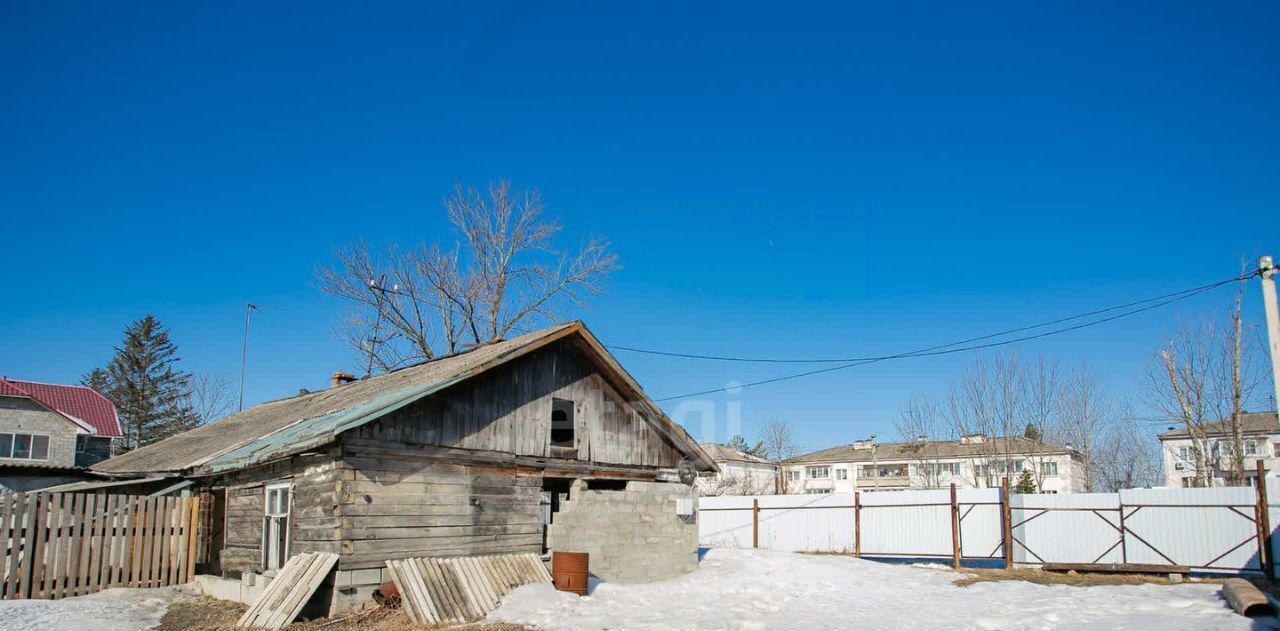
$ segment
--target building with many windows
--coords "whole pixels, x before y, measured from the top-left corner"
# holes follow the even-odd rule
[[[997,487],[1006,477],[1015,485],[1026,478],[1040,493],[1063,493],[1084,492],[1083,460],[1079,453],[1067,446],[1054,446],[1020,436],[990,438],[973,434],[957,440],[935,441],[923,437],[914,442],[878,444],[873,439],[812,453],[788,460],[783,466],[783,484],[785,493],[820,493],[889,490],[947,488],[953,483],[962,488]]]
[[[1274,472],[1280,462],[1280,422],[1275,411],[1262,413],[1249,413],[1242,415],[1242,437],[1241,446],[1244,456],[1244,478],[1246,483],[1252,486],[1256,477],[1257,462],[1261,460],[1267,473]],[[1198,485],[1195,444],[1186,428],[1165,432],[1158,437],[1162,447],[1162,465],[1165,487],[1189,487]],[[1229,423],[1223,419],[1206,425],[1207,443],[1201,465],[1209,469],[1208,475],[1214,486],[1225,485],[1231,477],[1234,450]]]

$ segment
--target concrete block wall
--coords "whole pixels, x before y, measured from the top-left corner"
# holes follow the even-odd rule
[[[692,488],[683,484],[630,481],[625,490],[589,490],[584,480],[574,482],[567,501],[562,502],[548,529],[547,544],[552,551],[585,552],[589,554],[590,572],[605,581],[624,583],[649,582],[671,578],[697,569],[698,528],[694,517],[677,516],[677,498],[695,498]]]

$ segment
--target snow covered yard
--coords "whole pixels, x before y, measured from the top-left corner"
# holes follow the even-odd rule
[[[893,565],[844,557],[811,556],[784,552],[714,549],[707,554],[697,572],[670,581],[643,585],[600,584],[590,597],[579,598],[544,585],[522,587],[512,592],[488,619],[559,630],[620,629],[903,629],[1077,629],[1081,628],[1191,630],[1256,628],[1251,620],[1235,615],[1221,597],[1218,585],[1200,584],[1087,587],[1048,586],[1016,581],[985,582],[962,588],[953,584],[957,574],[944,570]]]
[[[198,588],[186,586],[146,589],[118,588],[105,590],[91,595],[54,600],[0,600],[0,629],[7,631],[55,631],[65,629],[80,629],[92,631],[148,631],[158,625],[171,604],[199,595]]]

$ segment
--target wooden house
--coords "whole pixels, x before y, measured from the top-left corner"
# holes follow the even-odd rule
[[[717,467],[684,430],[670,420],[583,325],[576,321],[370,378],[347,382],[336,375],[334,388],[267,403],[98,464],[94,470],[114,476],[182,477],[206,499],[204,571],[232,577],[248,573],[272,573],[293,553],[324,551],[339,554],[331,610],[360,606],[382,579],[386,560],[422,556],[546,551],[548,546],[593,552],[593,573],[619,580],[648,580],[694,567],[698,534],[685,497],[695,496],[689,485],[700,471],[714,471]],[[616,521],[638,522],[635,512],[646,512],[647,537],[628,532],[626,541],[618,539]],[[555,531],[562,511],[573,511],[572,526]],[[614,514],[630,513],[630,519],[609,519]]]

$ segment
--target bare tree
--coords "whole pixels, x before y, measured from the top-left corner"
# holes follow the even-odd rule
[[[231,379],[227,375],[217,374],[198,373],[192,375],[188,387],[188,395],[189,403],[197,419],[197,425],[201,425],[221,419],[231,413],[234,408],[236,400]]]
[[[942,475],[941,458],[941,451],[937,441],[950,434],[948,425],[936,400],[928,396],[911,397],[903,406],[895,427],[901,440],[909,445],[908,449],[918,478],[927,488],[939,488],[947,476]]]
[[[1117,492],[1123,489],[1146,487],[1157,483],[1161,458],[1159,442],[1151,439],[1149,431],[1133,414],[1128,404],[1123,404],[1115,422],[1104,428],[1096,443],[1090,465],[1095,472],[1096,491]]]
[[[1060,419],[1063,376],[1057,361],[1038,355],[1036,362],[1028,368],[1027,387],[1024,411],[1026,420],[1023,436],[1031,441],[1030,445],[1031,475],[1037,492],[1043,489],[1045,470],[1044,463],[1049,458],[1050,444],[1058,438]]]
[[[1212,487],[1216,479],[1215,470],[1222,470],[1228,485],[1241,485],[1245,481],[1243,418],[1246,408],[1251,404],[1266,373],[1258,358],[1259,343],[1253,343],[1241,313],[1242,292],[1237,294],[1226,325],[1212,318],[1181,323],[1166,347],[1160,351],[1147,377],[1144,395],[1149,405],[1158,411],[1163,419],[1182,425],[1192,444],[1191,453],[1195,485]],[[1221,434],[1226,437],[1215,441],[1213,437]]]
[[[956,433],[963,440],[965,436],[980,436],[967,457],[970,461],[974,484],[978,486],[991,486],[997,483],[997,478],[1020,474],[1009,469],[1016,462],[1013,442],[996,438],[1021,435],[1026,426],[1027,373],[1016,351],[1009,351],[992,357],[978,356],[974,362],[949,388],[946,401],[947,413]]]
[[[798,452],[798,440],[788,421],[776,418],[767,421],[760,431],[758,436],[766,458],[779,467],[778,484],[778,493],[787,493],[787,482],[785,473],[782,469],[782,463],[796,456]]]
[[[619,266],[606,241],[591,238],[572,256],[559,256],[552,245],[561,226],[544,218],[545,207],[537,191],[513,192],[507,182],[492,183],[485,194],[459,186],[444,203],[449,220],[458,233],[458,242],[447,248],[434,243],[406,251],[397,245],[388,246],[379,257],[362,241],[337,250],[335,264],[319,266],[316,273],[319,290],[344,302],[345,310],[337,332],[360,356],[369,358],[370,371],[391,369],[460,350],[467,342],[478,344],[503,339],[529,322],[556,322],[563,307],[584,307],[589,296],[600,294],[602,281]]]
[[[1103,387],[1097,375],[1082,363],[1077,369],[1071,372],[1062,384],[1062,393],[1059,400],[1060,411],[1057,435],[1070,445],[1084,460],[1084,484],[1087,491],[1095,490],[1095,468],[1094,459],[1102,436],[1115,420],[1117,411],[1113,401]]]

